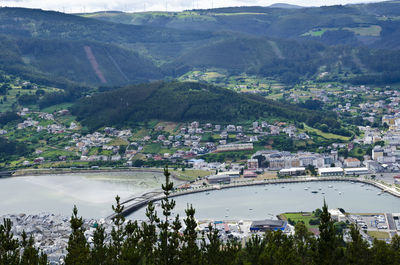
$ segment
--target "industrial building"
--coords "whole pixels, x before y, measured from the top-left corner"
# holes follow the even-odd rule
[[[364,175],[369,173],[369,171],[367,167],[363,167],[361,168],[345,168],[344,171],[345,175],[351,175],[349,176],[354,175],[354,176],[357,175]]]
[[[209,183],[212,184],[229,184],[231,179],[232,178],[228,175],[222,174],[224,175],[215,175],[207,177]]]
[[[340,167],[332,167],[328,168],[318,168],[318,175],[321,176],[343,176],[344,174],[344,170]]]
[[[265,219],[267,220],[253,221],[250,227],[250,232],[256,232],[275,231],[280,230],[284,231],[286,229],[287,223],[286,221],[281,220],[277,220]]]
[[[279,173],[282,176],[296,176],[305,175],[306,171],[307,170],[303,167],[294,167],[296,168],[292,168],[284,169],[280,170]]]

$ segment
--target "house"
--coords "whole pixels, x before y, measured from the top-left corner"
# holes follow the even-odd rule
[[[344,162],[344,166],[347,168],[353,168],[358,167],[362,164],[361,163],[359,159],[350,157],[350,158],[345,159]]]
[[[250,159],[248,160],[247,161],[247,167],[250,169],[258,169],[258,160],[256,159]]]

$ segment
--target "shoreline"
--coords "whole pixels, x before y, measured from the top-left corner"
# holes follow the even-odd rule
[[[376,181],[369,180],[358,177],[359,178],[351,177],[304,177],[302,178],[272,179],[268,180],[256,181],[252,181],[241,183],[234,182],[230,184],[209,186],[202,188],[191,190],[173,193],[169,196],[170,198],[211,191],[215,191],[223,189],[228,189],[260,185],[280,184],[297,183],[315,182],[322,181],[333,181],[356,182],[361,183],[373,186],[379,189],[383,192],[386,192],[400,199],[400,192],[394,188],[390,188]],[[129,216],[129,215],[146,206],[150,202],[155,202],[163,199],[165,196],[161,194],[158,194],[152,197],[148,197],[137,202],[130,205],[126,205],[126,203],[136,200],[135,199],[131,199],[123,203],[125,206],[125,210],[122,214],[125,216]],[[106,218],[111,218],[114,216],[112,215]],[[137,198],[141,198],[141,196],[137,196]]]
[[[129,172],[142,172],[159,173],[163,173],[163,169],[153,168],[121,168],[99,169],[62,169],[64,168],[56,169],[36,169],[20,170],[16,170],[14,174],[9,177],[31,176],[44,175],[56,175],[82,173],[108,173]]]

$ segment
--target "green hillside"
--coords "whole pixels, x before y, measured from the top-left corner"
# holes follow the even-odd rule
[[[212,121],[225,123],[235,121],[255,120],[262,117],[267,118],[275,117],[306,122],[311,125],[317,122],[327,124],[333,128],[340,128],[340,124],[337,122],[334,114],[307,110],[291,104],[268,100],[260,96],[243,94],[239,94],[223,88],[196,83],[162,82],[130,86],[107,92],[97,94],[81,100],[72,108],[72,112],[82,124],[94,129],[104,126],[120,126],[129,125],[133,126],[139,122],[145,122],[153,119],[169,121]]]
[[[358,45],[365,44],[383,48],[388,47],[392,48],[400,47],[399,34],[398,30],[400,23],[400,1],[388,1],[376,3],[340,6],[327,6],[308,8],[279,8],[279,6],[263,7],[243,7],[221,8],[205,10],[194,10],[182,12],[157,12],[131,13],[106,13],[84,14],[84,16],[112,22],[136,25],[149,25],[176,29],[205,30],[218,32],[223,31],[238,32],[258,36],[267,36],[288,39],[312,39],[328,44],[337,44],[332,41],[336,36],[340,36],[341,40],[340,44],[347,44]],[[310,34],[314,32],[322,32],[318,35]]]
[[[328,72],[330,80],[355,83],[393,83],[400,81],[400,61],[391,59],[398,57],[399,50],[387,51],[391,56],[380,56],[376,49],[380,47],[396,47],[400,39],[396,37],[400,28],[394,16],[383,18],[381,14],[388,9],[376,4],[380,14],[372,15],[373,7],[369,5],[335,6],[330,7],[291,9],[256,7],[226,8],[210,10],[199,10],[171,13],[153,12],[129,14],[117,12],[102,14],[98,13],[79,16],[47,11],[17,8],[0,8],[0,64],[1,70],[24,78],[39,84],[49,84],[61,88],[108,86],[115,86],[159,80],[171,80],[191,71],[215,68],[227,71],[228,75],[245,73],[269,78],[291,85],[303,80],[316,78],[323,72]],[[372,47],[360,47],[362,38],[368,38]],[[372,65],[371,58],[375,58],[380,66]],[[104,19],[127,24],[99,20]],[[389,3],[397,8],[397,3]],[[375,77],[366,79],[366,75]]]

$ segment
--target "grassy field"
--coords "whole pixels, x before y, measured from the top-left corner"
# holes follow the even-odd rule
[[[376,25],[372,25],[368,27],[364,27],[346,28],[342,28],[346,30],[352,31],[356,34],[362,36],[372,36],[379,37],[382,30],[382,29],[380,26]]]
[[[312,213],[306,212],[308,213],[285,213],[280,215],[282,219],[286,220],[290,219],[296,222],[303,221],[307,228],[318,228],[318,225],[310,225],[309,222],[312,219],[316,219],[316,217],[314,217]]]
[[[186,169],[185,172],[179,169],[177,170],[170,170],[171,173],[177,178],[181,180],[190,181],[194,180],[198,177],[204,177],[212,174],[215,173],[211,171],[197,170]]]
[[[380,231],[367,231],[367,234],[377,239],[386,239],[390,238],[389,233]]]
[[[125,146],[129,144],[130,143],[125,140],[120,138],[117,138],[113,140],[108,144],[111,145],[116,145],[114,146],[118,145],[121,146],[121,145]]]
[[[61,104],[55,105],[42,109],[42,112],[53,113],[56,111],[62,110],[63,109],[67,109],[73,105],[73,103],[63,103]]]
[[[349,141],[350,137],[343,136],[330,133],[325,133],[318,129],[313,128],[308,126],[305,124],[304,125],[304,129],[307,133],[308,132],[314,133],[324,138],[329,139],[338,139],[340,140]]]

